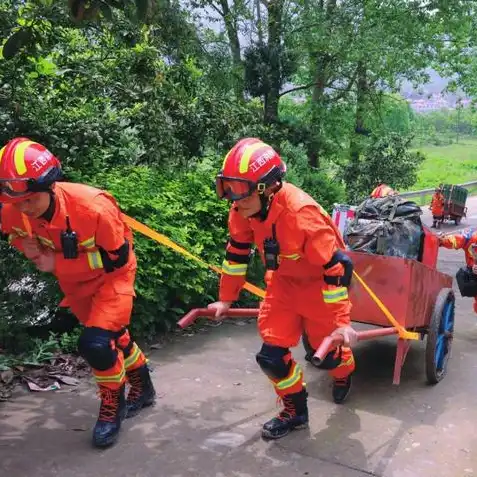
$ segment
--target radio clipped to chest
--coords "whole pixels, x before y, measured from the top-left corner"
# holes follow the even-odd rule
[[[61,232],[61,236],[60,237],[63,254],[64,259],[74,259],[78,258],[78,238],[76,232],[71,229],[70,221],[69,216],[66,216],[66,224],[67,226],[66,231]]]
[[[266,238],[263,243],[264,254],[265,264],[266,270],[277,270],[279,267],[279,262],[280,246],[277,240],[276,235],[276,225],[272,224],[272,238]]]

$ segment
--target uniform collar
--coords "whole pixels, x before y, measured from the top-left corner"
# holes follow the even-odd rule
[[[285,209],[280,200],[283,193],[283,187],[274,194],[270,204],[268,214],[266,220],[262,222],[259,218],[251,218],[250,220],[256,221],[266,226],[271,226],[271,224],[275,223],[280,215]]]
[[[50,223],[51,227],[59,229],[66,229],[66,217],[68,214],[65,201],[61,188],[55,185],[54,192],[55,203],[54,208],[55,208],[53,216]],[[72,227],[74,228],[74,223],[71,223]]]

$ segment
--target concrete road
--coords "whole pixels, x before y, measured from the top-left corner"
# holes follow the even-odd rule
[[[357,345],[356,352],[358,366],[354,381],[353,392],[346,405],[340,406],[331,403],[328,376],[304,362],[302,348],[295,349],[296,356],[304,366],[310,394],[310,429],[295,432],[278,442],[263,442],[260,437],[260,425],[278,411],[272,389],[256,365],[254,355],[260,346],[253,322],[229,321],[216,328],[206,327],[198,333],[178,337],[162,349],[151,352],[150,358],[155,368],[153,378],[160,395],[157,405],[131,421],[125,422],[120,441],[111,449],[99,451],[90,447],[90,434],[98,408],[93,383],[84,383],[77,389],[44,394],[19,391],[16,399],[0,405],[0,475],[82,477],[253,477],[270,476],[357,477],[372,476],[395,477],[464,477],[477,476],[477,366],[477,322],[470,299],[461,299],[457,293],[456,332],[448,376],[436,386],[426,385],[424,369],[425,343],[413,343],[404,367],[401,386],[391,385],[395,348],[395,337]],[[438,268],[453,275],[464,259],[462,253],[442,250]],[[477,199],[470,199],[468,219],[460,226],[477,225]],[[457,228],[449,225],[442,229],[451,231]],[[430,220],[425,210],[424,221]]]

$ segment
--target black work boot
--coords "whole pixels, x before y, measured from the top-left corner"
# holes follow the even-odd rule
[[[262,430],[262,437],[266,439],[278,439],[285,436],[291,431],[295,429],[302,429],[308,427],[308,419],[307,398],[308,394],[305,388],[298,393],[288,395],[283,398],[284,408],[279,414],[278,416],[273,418],[264,424]]]
[[[346,377],[342,379],[334,379],[332,393],[333,399],[335,403],[340,404],[344,402],[348,396],[351,388],[352,380],[351,374]]]
[[[145,365],[137,369],[126,372],[129,383],[131,387],[128,394],[126,403],[127,407],[127,418],[135,416],[140,412],[142,408],[153,405],[155,401],[155,390],[150,375],[149,367]]]
[[[125,395],[125,388],[124,384],[120,389],[115,390],[99,385],[99,391],[101,399],[101,404],[99,412],[99,416],[93,431],[93,445],[97,447],[106,447],[112,445],[117,439],[120,429],[122,420],[124,419],[126,410]]]

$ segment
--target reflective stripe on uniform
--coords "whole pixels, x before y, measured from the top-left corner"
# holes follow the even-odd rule
[[[25,231],[21,229],[16,227],[12,227],[12,229],[18,236],[23,237],[27,237],[28,235],[29,234]]]
[[[103,264],[101,256],[98,250],[94,252],[88,252],[87,255],[88,260],[90,268],[94,270],[95,269],[103,268]]]
[[[87,239],[79,243],[81,244],[78,244],[86,248],[91,248],[95,247],[95,238],[94,236],[92,237]]]
[[[131,355],[127,358],[125,359],[124,364],[126,369],[130,367],[136,363],[139,359],[141,356],[141,351],[139,347],[138,347],[136,343],[134,343]]]
[[[103,268],[103,264],[101,256],[99,251],[90,251],[92,252],[87,252],[87,256],[89,265],[92,270]],[[95,241],[95,237],[93,236],[79,243],[79,245],[87,249],[92,249],[96,247]]]
[[[44,245],[54,250],[55,249],[53,241],[50,240],[44,237],[38,236],[37,235],[37,239]]]
[[[456,238],[453,236],[450,236],[446,237],[449,241],[454,249],[457,249],[458,247]]]
[[[283,259],[296,260],[300,259],[301,257],[301,255],[299,254],[289,254],[291,255],[280,254],[279,257]]]
[[[222,264],[222,273],[229,275],[237,276],[246,275],[247,269],[248,268],[247,264],[233,264],[226,260],[224,260]]]
[[[295,363],[293,371],[292,371],[290,376],[281,381],[277,382],[274,383],[276,388],[283,391],[284,390],[290,388],[298,383],[302,378],[302,371],[300,366],[296,363]]]
[[[332,290],[328,290],[324,289],[322,291],[325,304],[326,303],[335,303],[344,300],[348,299],[348,291],[346,287],[341,287]]]
[[[103,375],[99,375],[97,374],[93,371],[95,378],[98,383],[109,383],[107,382],[116,383],[121,383],[125,378],[125,370],[123,369],[120,373],[112,375],[107,376]]]

